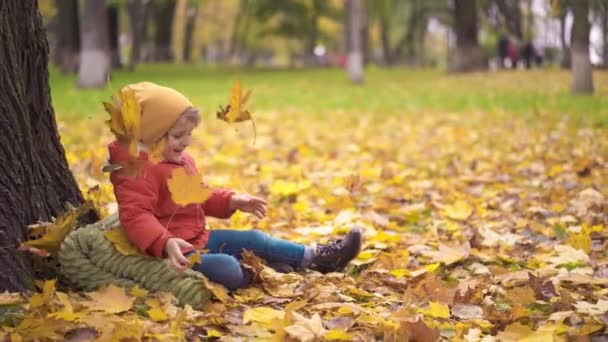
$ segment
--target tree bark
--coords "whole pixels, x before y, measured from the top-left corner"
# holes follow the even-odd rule
[[[384,63],[387,65],[392,65],[393,61],[391,52],[390,39],[389,35],[390,33],[390,23],[388,15],[385,13],[383,13],[380,18],[380,35],[381,45]]]
[[[347,14],[348,18],[347,23],[348,25],[346,29],[349,32],[348,36],[350,40],[349,44],[349,49],[347,59],[347,71],[351,81],[354,84],[359,84],[363,83],[363,64],[362,37],[361,32],[363,16],[362,0],[346,0],[348,3],[346,7],[350,10]]]
[[[452,56],[452,60],[450,64],[450,70],[456,72],[468,72],[487,68],[483,54],[478,42],[477,4],[477,0],[454,0],[455,5],[454,10],[454,28],[456,35],[456,47]]]
[[[157,0],[153,2],[154,19],[155,23],[154,48],[154,54],[153,61],[173,61],[172,42],[172,30],[176,4],[176,0]]]
[[[34,273],[31,266],[31,260],[15,249],[27,238],[27,226],[40,220],[47,221],[64,213],[66,201],[76,206],[84,201],[69,169],[57,129],[51,101],[48,77],[48,46],[36,0],[2,0],[0,4],[0,46],[0,99],[0,169],[0,247],[0,291],[22,291],[31,286]]]
[[[113,69],[122,69],[122,64],[120,56],[119,43],[119,9],[117,5],[111,5],[107,7],[108,27],[109,42],[110,46],[111,61],[111,65]]]
[[[573,3],[574,19],[571,36],[572,83],[572,92],[576,94],[592,94],[594,90],[593,82],[592,69],[589,53],[590,28],[589,15],[589,0],[578,0]]]
[[[601,21],[603,37],[603,48],[602,53],[603,67],[608,69],[608,3],[604,2],[602,8],[602,14]]]
[[[560,36],[561,44],[562,58],[560,64],[562,68],[566,69],[571,67],[571,56],[569,52],[569,46],[567,42],[566,35],[566,18],[568,11],[564,10],[560,17]]]
[[[504,18],[506,27],[508,32],[516,37],[519,41],[523,41],[522,19],[522,15],[520,5],[520,0],[494,0],[500,12]]]
[[[110,74],[111,60],[108,33],[109,32],[106,11],[105,0],[86,0],[83,14],[81,20],[81,44],[82,48],[80,60],[78,86],[88,88],[96,88],[105,86]]]
[[[134,71],[136,66],[141,59],[141,49],[147,33],[147,24],[149,16],[149,12],[151,2],[148,0],[129,0],[127,3],[127,9],[129,17],[131,36],[131,50],[129,59],[128,70],[130,71]]]
[[[192,48],[195,29],[196,21],[198,14],[198,5],[193,5],[188,7],[186,14],[186,21],[184,38],[183,51],[182,57],[185,63],[191,63]]]
[[[64,74],[77,72],[78,67],[78,60],[80,48],[80,33],[78,13],[78,0],[57,0],[57,43],[55,57],[55,63]]]

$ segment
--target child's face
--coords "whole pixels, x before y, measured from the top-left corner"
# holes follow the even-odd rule
[[[163,153],[164,159],[170,162],[178,163],[181,161],[182,153],[191,143],[192,139],[191,135],[192,131],[195,127],[195,125],[182,116],[172,127],[168,132],[167,140],[167,144]]]

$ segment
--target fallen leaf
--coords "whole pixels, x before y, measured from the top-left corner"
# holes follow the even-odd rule
[[[113,243],[114,247],[121,253],[125,255],[143,255],[139,250],[130,240],[127,236],[123,229],[119,227],[119,228],[112,229],[104,232],[104,236]]]
[[[135,297],[128,296],[123,288],[112,285],[110,285],[97,291],[91,292],[87,292],[87,295],[93,300],[85,303],[91,311],[101,311],[109,314],[113,314],[127,311],[132,307],[135,300]]]

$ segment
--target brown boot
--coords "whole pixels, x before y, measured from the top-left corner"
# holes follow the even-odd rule
[[[343,239],[331,242],[325,245],[319,244],[316,246],[311,264],[309,268],[323,273],[334,272],[338,272],[343,270],[349,262],[357,256],[360,250],[362,242],[362,238],[361,229],[358,227],[353,227]]]

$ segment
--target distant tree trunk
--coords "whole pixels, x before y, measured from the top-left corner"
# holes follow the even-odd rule
[[[466,72],[485,69],[486,65],[483,53],[478,43],[477,4],[477,0],[454,0],[454,28],[456,35],[456,47],[452,56],[452,60],[450,64],[450,70],[457,72]]]
[[[349,43],[349,47],[347,61],[347,69],[351,82],[355,84],[359,84],[363,83],[363,63],[362,40],[362,35],[360,34],[362,25],[363,5],[361,0],[346,0],[348,11],[347,15],[348,19],[347,21],[348,25],[346,29],[348,31]]]
[[[0,291],[21,291],[32,287],[33,272],[30,258],[15,249],[23,241],[27,239],[27,225],[60,216],[65,210],[64,204],[68,202],[76,206],[82,203],[83,199],[68,166],[58,133],[51,101],[48,77],[48,46],[36,0],[1,0],[0,5],[0,58],[0,121],[0,144],[6,148],[0,149],[0,232]]]
[[[111,65],[113,69],[121,69],[122,65],[120,56],[119,43],[119,9],[117,5],[109,5],[106,10],[107,10],[108,22],[108,31],[110,48],[111,60]]]
[[[78,60],[80,48],[80,34],[78,12],[78,0],[57,0],[57,31],[57,43],[55,57],[55,62],[63,74],[76,72],[78,67]]]
[[[385,13],[383,13],[380,18],[380,35],[381,45],[384,63],[387,65],[392,65],[393,61],[391,52],[390,39],[389,35],[390,33],[390,23],[388,15]]]
[[[367,65],[371,59],[371,50],[370,37],[369,14],[368,7],[369,1],[362,0],[362,23],[361,32],[362,42],[363,64]]]
[[[566,9],[560,16],[560,35],[562,55],[560,66],[565,69],[570,68],[571,64],[571,56],[569,52],[570,48],[566,38],[566,31],[567,33],[566,24],[566,19],[568,12]]]
[[[131,36],[131,51],[129,59],[128,70],[130,71],[134,71],[136,66],[141,59],[141,49],[147,33],[147,24],[149,16],[151,2],[148,0],[129,0],[127,3],[127,9],[129,17]]]
[[[110,74],[111,60],[108,35],[108,22],[105,7],[105,0],[85,0],[85,4],[83,14],[81,20],[81,45],[82,49],[80,59],[78,86],[87,88],[102,87],[105,85]]]
[[[505,19],[505,22],[508,32],[516,37],[520,42],[523,40],[522,19],[522,15],[520,5],[520,0],[494,0],[498,8]]]
[[[176,5],[176,0],[165,0],[157,1],[159,0],[153,2],[154,18],[155,24],[154,47],[154,61],[173,61],[173,55],[171,45],[173,23]]]
[[[608,3],[603,3],[602,12],[602,16],[601,20],[602,22],[603,42],[603,49],[602,54],[603,66],[604,68],[608,68]]]
[[[314,51],[317,44],[319,30],[318,26],[319,16],[317,12],[316,1],[313,5],[313,7],[310,19],[310,30],[308,38],[306,56],[306,60],[310,60],[310,64],[316,64],[316,57]]]
[[[188,7],[186,14],[186,21],[184,38],[183,51],[182,57],[185,63],[190,63],[191,61],[192,50],[195,27],[196,21],[198,14],[198,5],[193,5]]]
[[[232,58],[236,57],[240,49],[239,43],[242,32],[242,28],[244,21],[244,19],[247,15],[247,9],[249,2],[248,0],[240,0],[238,10],[234,20],[232,24],[232,29],[231,36],[229,42],[228,55]]]
[[[589,0],[578,0],[573,3],[574,19],[571,36],[572,84],[572,92],[578,94],[592,94],[594,90],[593,84],[592,69],[589,52],[590,29],[589,14]]]

